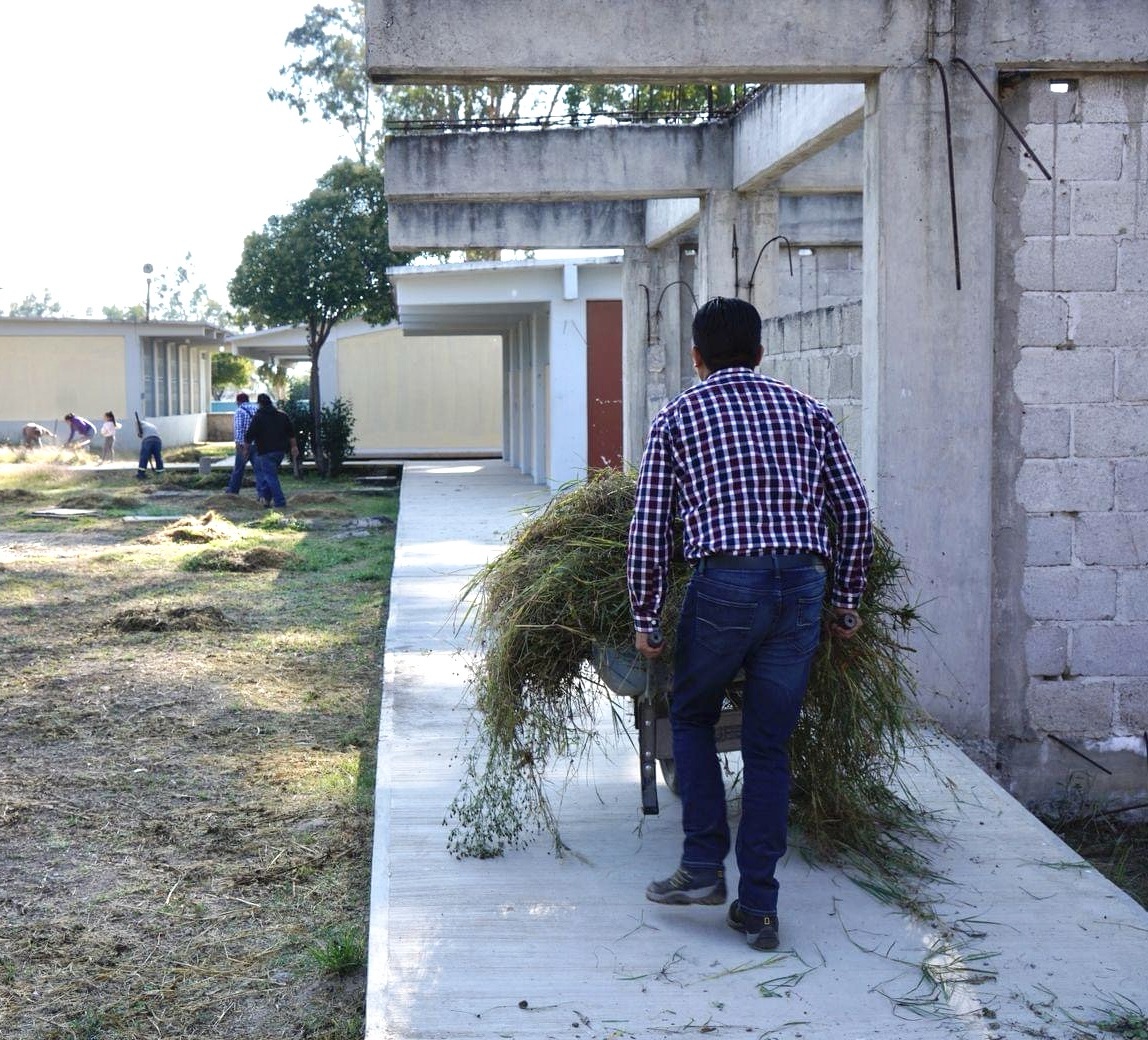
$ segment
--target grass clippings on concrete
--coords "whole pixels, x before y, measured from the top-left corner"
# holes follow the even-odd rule
[[[59,487],[47,467],[0,466],[1,642],[5,649],[0,705],[0,1034],[5,1040],[142,1039],[346,1040],[362,1036],[365,971],[348,937],[362,935],[367,921],[374,760],[383,627],[393,548],[393,525],[380,523],[358,539],[339,537],[347,524],[369,513],[395,515],[398,499],[361,501],[333,483],[325,524],[300,528],[227,503],[209,515],[206,499],[221,492],[226,473],[178,503],[188,529],[228,527],[230,539],[187,542],[124,523],[113,507],[80,525],[27,515],[60,492],[81,493],[75,470],[61,471]],[[321,561],[322,567],[187,568],[186,561],[223,545],[252,559]],[[97,475],[102,493],[138,495],[131,472],[115,477]],[[288,498],[308,485],[285,478]]]

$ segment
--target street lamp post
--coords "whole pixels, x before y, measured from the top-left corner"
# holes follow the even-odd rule
[[[150,288],[152,280],[150,276],[153,270],[153,266],[149,263],[145,263],[143,267],[143,273],[145,273],[147,285],[147,292],[145,310],[145,322],[150,321]]]

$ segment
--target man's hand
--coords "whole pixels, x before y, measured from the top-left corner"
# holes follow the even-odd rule
[[[660,632],[656,631],[651,633],[635,632],[635,647],[646,659],[654,659],[661,655],[664,648],[664,642]]]
[[[852,639],[862,627],[862,622],[858,613],[853,608],[835,607],[834,612],[834,620],[829,626],[831,634],[842,639]]]

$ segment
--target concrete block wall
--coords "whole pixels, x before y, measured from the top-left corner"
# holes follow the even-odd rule
[[[854,301],[764,320],[762,337],[765,351],[760,371],[777,378],[818,399],[830,408],[856,461],[860,463],[861,431],[861,302]]]
[[[860,246],[816,246],[810,256],[800,256],[796,244],[793,254],[793,272],[791,276],[788,258],[785,249],[779,251],[778,274],[778,314],[783,315],[820,309],[860,299],[862,294],[862,255]]]
[[[1014,732],[996,736],[1040,741],[1048,733],[1105,757],[1106,768],[1143,775],[1148,721],[1148,75],[1079,75],[1070,94],[1051,94],[1046,75],[1006,84],[1005,97],[1028,141],[1054,177],[1051,184],[1010,140],[1005,147],[1000,208],[1014,251],[998,251],[998,295],[1006,320],[998,323],[998,353],[1009,361],[998,369],[998,396],[1009,404],[997,414],[1002,431],[1012,430],[1017,444],[998,443],[997,451],[1017,450],[1014,486],[997,487],[1014,505],[1003,513],[1024,524],[1023,558],[1014,566],[1024,624],[1013,633],[1023,640],[1024,713],[1013,718]],[[1050,758],[1047,773],[1072,765]]]

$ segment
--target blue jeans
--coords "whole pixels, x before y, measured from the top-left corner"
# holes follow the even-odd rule
[[[254,448],[243,449],[241,445],[237,444],[234,464],[226,489],[228,493],[237,494],[242,486],[243,477],[248,461],[251,463],[256,485],[256,496],[261,499],[267,497],[264,490]]]
[[[674,757],[682,798],[684,840],[681,866],[709,870],[722,866],[731,846],[724,787],[713,730],[720,714],[725,691],[741,668],[745,673],[742,712],[743,795],[735,850],[740,874],[738,901],[744,913],[759,915],[776,913],[778,890],[775,867],[786,851],[790,774],[787,742],[797,721],[821,630],[821,610],[826,578],[825,564],[815,555],[764,557],[762,569],[723,569],[718,561],[700,567],[689,583],[678,628],[670,709]]]
[[[264,499],[270,498],[276,506],[284,506],[286,502],[277,473],[285,452],[258,452],[253,461],[256,475],[257,487],[257,494]],[[263,488],[260,494],[260,484]]]
[[[149,460],[153,461],[156,472],[163,472],[164,466],[161,452],[162,446],[161,438],[154,436],[144,437],[141,443],[137,476],[141,478],[145,477]]]

